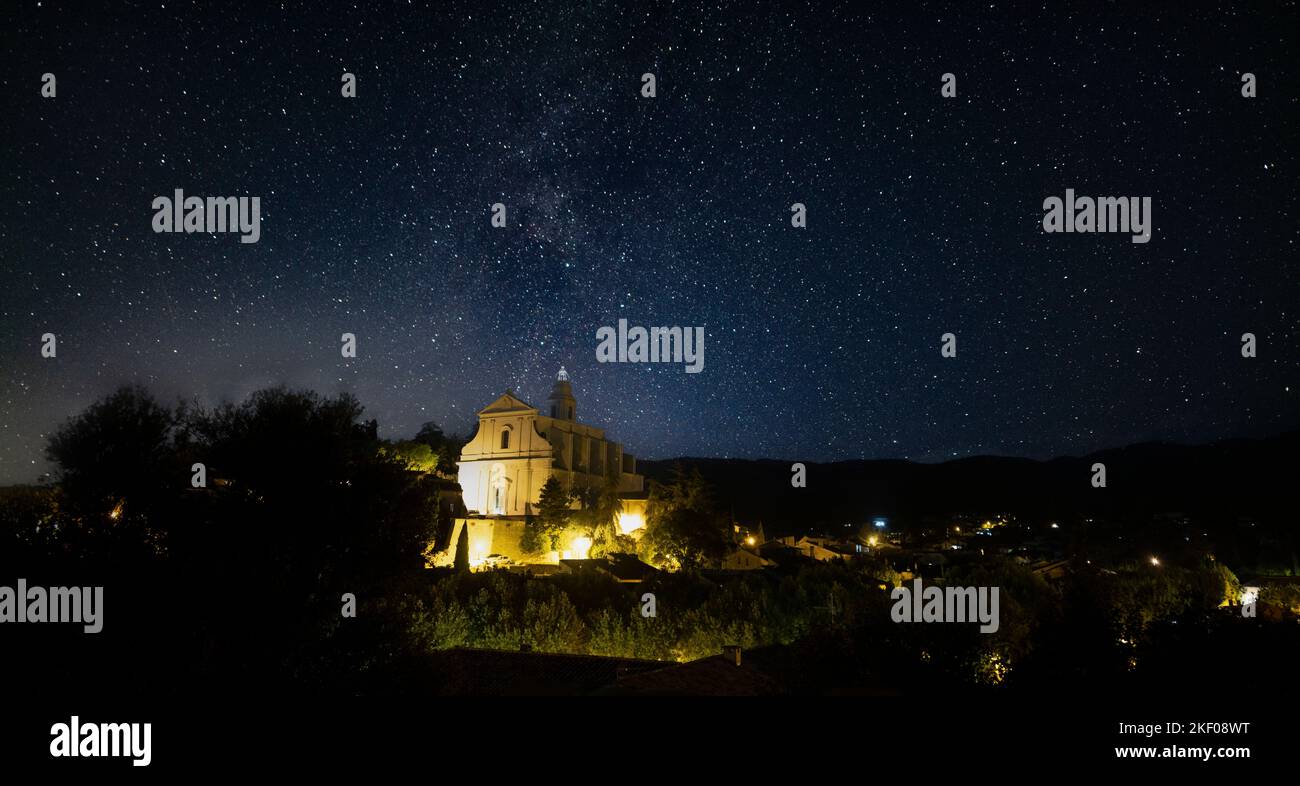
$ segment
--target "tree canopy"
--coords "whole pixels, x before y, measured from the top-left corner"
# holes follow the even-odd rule
[[[730,523],[727,516],[716,508],[706,483],[697,468],[688,474],[677,467],[668,483],[652,483],[649,498],[645,531],[640,541],[639,550],[644,559],[651,564],[668,569],[701,567],[722,559],[731,545]]]

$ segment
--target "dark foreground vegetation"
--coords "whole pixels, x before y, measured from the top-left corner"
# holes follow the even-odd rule
[[[0,585],[104,586],[104,632],[90,636],[75,625],[0,625],[6,673],[27,675],[10,689],[11,695],[65,693],[173,697],[278,693],[337,694],[454,693],[467,688],[455,672],[441,671],[437,654],[457,647],[682,662],[718,655],[728,645],[767,652],[767,675],[779,693],[923,693],[960,690],[1043,691],[1236,690],[1244,668],[1260,691],[1287,687],[1300,646],[1300,628],[1293,621],[1250,619],[1223,605],[1241,592],[1234,574],[1220,562],[1188,555],[1158,566],[1131,561],[1084,565],[1051,583],[1015,560],[996,557],[954,565],[949,583],[1001,587],[1001,630],[985,636],[974,625],[893,623],[889,591],[901,578],[885,560],[862,558],[836,563],[788,562],[775,569],[729,575],[691,568],[629,586],[598,575],[560,575],[540,579],[502,572],[476,573],[426,569],[422,551],[444,531],[455,508],[436,472],[418,472],[364,419],[357,401],[275,389],[215,410],[163,406],[134,387],[97,403],[51,436],[49,452],[60,468],[58,484],[0,490]],[[675,511],[647,525],[661,542],[678,542],[695,518]],[[205,464],[206,488],[193,488],[194,464]],[[342,615],[346,592],[356,596],[356,617]],[[655,595],[655,617],[642,616],[646,592]],[[436,442],[428,461],[438,464]]]

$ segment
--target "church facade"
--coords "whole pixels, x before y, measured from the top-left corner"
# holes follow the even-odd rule
[[[605,430],[578,422],[577,407],[568,375],[562,367],[543,408],[534,407],[508,390],[478,413],[478,430],[461,452],[458,475],[467,517],[456,521],[449,548],[438,558],[437,564],[451,564],[463,531],[469,541],[470,565],[480,565],[496,554],[517,562],[555,561],[562,558],[587,556],[581,536],[560,551],[542,555],[523,554],[520,545],[526,520],[536,513],[543,485],[554,476],[566,490],[587,487],[600,489],[613,480],[624,503],[619,525],[625,533],[641,527],[644,513],[644,478],[637,472],[636,459],[619,444],[606,438]]]

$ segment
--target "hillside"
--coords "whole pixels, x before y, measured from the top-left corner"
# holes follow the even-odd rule
[[[985,515],[1006,511],[1031,520],[1095,516],[1116,519],[1141,518],[1160,513],[1182,513],[1196,517],[1235,518],[1248,517],[1278,523],[1295,514],[1295,485],[1300,477],[1300,432],[1262,440],[1232,440],[1197,446],[1149,443],[1046,461],[1000,457],[972,457],[932,465],[900,460],[867,460],[807,464],[807,488],[791,487],[791,461],[693,458],[640,462],[641,471],[651,480],[666,480],[675,465],[698,469],[713,486],[721,506],[732,509],[737,520],[748,523],[762,521],[770,533],[837,528],[885,515],[903,524],[927,518],[960,514]],[[1107,488],[1092,488],[1092,464],[1106,464]]]

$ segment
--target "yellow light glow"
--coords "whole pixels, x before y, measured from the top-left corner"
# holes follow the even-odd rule
[[[490,531],[481,533],[471,531],[469,535],[470,539],[469,550],[469,561],[471,568],[477,568],[481,567],[485,564],[487,556],[491,553],[491,538]]]
[[[1160,566],[1160,560],[1154,556],[1150,556],[1150,563],[1154,566]]]
[[[571,546],[571,552],[576,559],[587,559],[592,542],[591,538],[584,536],[579,536],[572,541]]]
[[[868,538],[868,545],[874,547],[878,544],[878,536],[873,535]]]
[[[981,668],[985,680],[995,685],[1003,682],[1010,670],[1009,664],[999,653],[993,652],[984,655],[982,659]]]
[[[641,514],[637,513],[619,513],[618,522],[621,533],[625,535],[642,528],[645,524],[644,520]]]
[[[752,536],[748,536],[745,541],[747,545],[752,546],[756,545],[756,539]]]

